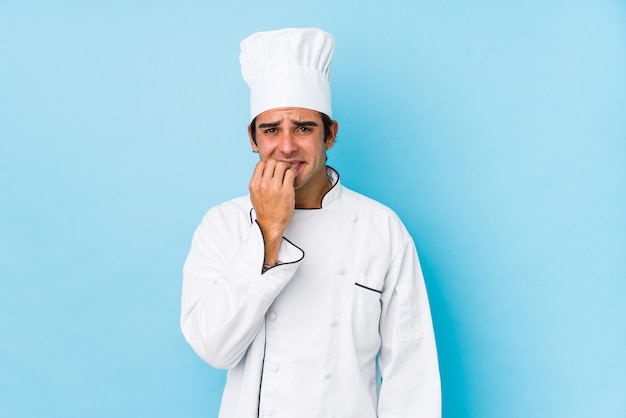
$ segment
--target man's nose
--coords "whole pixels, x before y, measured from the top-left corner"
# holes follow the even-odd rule
[[[285,155],[290,155],[298,150],[297,140],[295,136],[292,132],[284,132],[280,139],[279,148],[281,152]]]

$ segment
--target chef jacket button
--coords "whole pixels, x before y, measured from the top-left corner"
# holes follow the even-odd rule
[[[338,323],[336,320],[331,320],[329,323],[330,326],[332,327],[336,327]]]
[[[356,223],[358,220],[359,219],[355,216],[353,216],[351,220],[353,223]]]
[[[271,364],[270,370],[275,373],[278,372],[279,368],[277,364],[273,364],[272,366]]]
[[[268,319],[272,321],[274,321],[276,319],[277,315],[274,311],[268,313]]]
[[[326,372],[324,375],[324,379],[330,379],[332,376],[333,375],[329,372]]]
[[[337,270],[337,273],[340,275],[344,275],[346,271],[344,270],[346,269],[340,268],[341,269]]]

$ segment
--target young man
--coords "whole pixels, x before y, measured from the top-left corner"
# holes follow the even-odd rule
[[[389,208],[342,186],[336,171],[326,166],[326,150],[333,147],[339,126],[331,118],[330,70],[334,41],[331,35],[318,29],[288,29],[254,34],[241,43],[242,72],[251,89],[251,122],[248,131],[252,148],[261,157],[250,180],[250,194],[210,209],[196,231],[184,269],[181,324],[186,339],[200,357],[214,367],[229,370],[219,418],[283,417],[288,418],[413,418],[441,416],[441,394],[435,340],[425,286],[413,241],[400,220]]]

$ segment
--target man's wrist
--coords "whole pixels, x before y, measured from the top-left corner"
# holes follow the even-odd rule
[[[283,264],[280,260],[276,260],[276,261],[272,263],[264,262],[263,267],[263,272],[267,271],[268,270],[273,267]]]

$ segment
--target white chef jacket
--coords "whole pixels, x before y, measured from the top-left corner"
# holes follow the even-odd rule
[[[432,418],[441,416],[440,382],[435,340],[425,285],[413,241],[398,217],[387,207],[342,186],[335,170],[327,168],[334,185],[323,198],[321,209],[296,209],[289,228],[285,231],[278,258],[283,263],[263,273],[264,241],[249,197],[242,197],[211,208],[196,230],[183,271],[181,326],[185,338],[199,356],[212,366],[229,370],[220,410],[219,418],[247,418],[264,417],[287,418]]]

